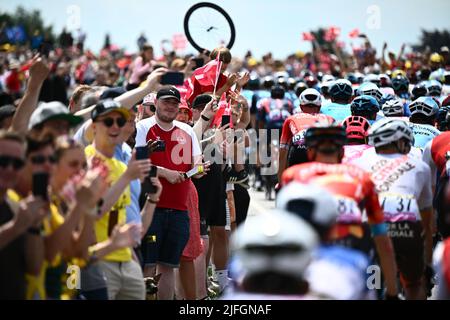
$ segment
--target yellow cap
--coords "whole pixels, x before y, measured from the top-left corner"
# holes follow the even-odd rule
[[[443,61],[443,57],[439,54],[437,53],[433,53],[430,57],[430,62],[439,63],[441,63]]]

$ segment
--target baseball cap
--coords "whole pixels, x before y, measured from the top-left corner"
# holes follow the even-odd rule
[[[50,102],[41,104],[35,109],[30,118],[28,128],[31,129],[49,120],[56,119],[64,120],[68,121],[71,127],[73,127],[79,124],[83,121],[83,117],[76,116],[70,113],[68,109],[65,105],[58,101],[54,101]]]
[[[15,105],[8,104],[0,107],[0,121],[1,121],[9,117],[13,116],[16,110],[17,109],[13,106]]]
[[[130,115],[128,109],[127,109],[123,107],[117,102],[113,100],[103,100],[98,103],[92,111],[91,114],[91,118],[94,122],[99,116],[104,115],[113,112],[118,112],[122,114],[126,119],[128,119]]]
[[[164,99],[173,98],[177,100],[179,102],[181,101],[180,96],[180,92],[174,87],[163,87],[157,92],[156,99]]]
[[[142,104],[145,105],[154,105],[155,103],[156,95],[155,93],[152,93],[148,94],[148,95],[144,97]]]
[[[192,108],[194,109],[198,107],[199,106],[204,105],[208,103],[212,100],[212,96],[208,94],[203,94],[196,96],[192,104]]]

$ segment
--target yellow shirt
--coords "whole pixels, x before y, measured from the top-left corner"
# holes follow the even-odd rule
[[[31,275],[27,274],[26,276],[27,286],[26,299],[30,300],[33,299],[46,299],[45,288],[45,277],[46,271],[49,266],[53,267],[58,266],[61,262],[61,255],[60,253],[50,262],[45,260],[41,268],[40,273],[38,276]],[[64,223],[64,218],[59,212],[57,208],[54,204],[50,203],[50,216],[43,218],[44,236],[47,236],[51,234]],[[18,203],[22,198],[16,192],[12,190],[7,190],[7,196],[11,203]],[[13,205],[12,208],[16,207],[16,205]],[[18,204],[17,207],[18,210]]]
[[[113,207],[111,211],[102,216],[102,218],[96,221],[95,228],[97,242],[103,242],[109,238],[108,233],[110,218],[110,213],[114,210],[118,211],[117,225],[121,225],[126,223],[126,206],[131,203],[130,192],[129,186],[127,187]],[[100,161],[105,164],[109,171],[109,175],[108,175],[110,186],[117,182],[128,167],[121,162],[113,158],[108,158],[97,152],[93,146],[90,145],[85,148],[85,154],[88,159],[95,157]],[[132,255],[130,248],[124,248],[113,252],[102,259],[109,261],[122,262],[131,261]]]

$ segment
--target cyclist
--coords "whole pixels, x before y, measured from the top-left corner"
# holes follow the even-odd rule
[[[331,98],[331,103],[327,104],[321,108],[321,112],[334,118],[336,121],[341,122],[346,118],[351,115],[350,107],[350,103],[353,95],[353,90],[350,81],[343,79],[338,79],[330,86],[329,90],[329,94]]]
[[[367,144],[368,140],[368,131],[370,127],[369,122],[365,118],[358,116],[350,116],[344,120],[342,124],[345,129],[347,138],[347,143],[344,147],[344,158],[342,159],[342,163],[347,163],[351,161],[360,157],[364,151],[372,147]]]
[[[373,96],[363,95],[355,98],[352,102],[350,106],[351,114],[353,116],[359,116],[363,117],[367,119],[371,125],[376,121],[383,117],[379,114],[380,107],[379,103]]]
[[[407,299],[425,299],[426,297],[423,285],[423,278],[425,269],[424,260],[430,267],[432,251],[432,228],[433,224],[431,174],[429,167],[421,159],[409,154],[414,139],[412,131],[405,121],[391,118],[380,120],[369,129],[369,144],[374,145],[374,149],[367,150],[360,158],[353,161],[352,163],[371,173],[371,177],[379,194],[380,205],[383,210],[385,221],[388,225],[389,233],[393,243],[401,280]]]
[[[306,147],[304,143],[304,132],[319,119],[324,119],[330,123],[335,120],[329,116],[319,113],[321,108],[321,98],[320,94],[317,90],[309,88],[302,92],[300,96],[300,106],[302,113],[295,114],[286,119],[283,125],[280,143],[278,178],[280,182],[282,172],[287,168],[295,164],[302,163],[307,161],[306,152]]]
[[[309,284],[310,294],[336,300],[368,299],[372,298],[366,284],[366,273],[369,262],[368,256],[359,251],[335,245],[329,243],[328,237],[338,218],[337,204],[332,194],[325,189],[312,184],[303,184],[296,182],[291,182],[280,190],[277,196],[276,203],[277,208],[291,212],[308,222],[317,232],[321,242],[319,248],[314,251],[312,261],[306,270],[305,277]]]
[[[334,243],[362,251],[370,256],[372,246],[369,231],[369,227],[376,247],[387,288],[386,297],[393,297],[397,296],[396,274],[397,270],[391,242],[387,234],[387,228],[384,222],[384,216],[379,204],[375,187],[368,173],[353,165],[341,163],[344,153],[343,147],[346,142],[346,134],[343,127],[335,124],[318,124],[308,129],[305,135],[306,144],[308,148],[307,152],[310,163],[299,164],[288,169],[282,174],[282,184],[285,185],[292,181],[322,186],[335,196],[338,203],[338,210],[339,214],[336,225],[330,233],[330,238]],[[368,225],[362,223],[362,212],[365,208],[368,219]]]
[[[414,146],[419,148],[422,150],[429,141],[440,134],[440,131],[436,129],[436,117],[439,110],[439,106],[433,98],[429,97],[420,97],[411,103],[409,107],[411,112],[410,121],[410,125],[415,139]]]

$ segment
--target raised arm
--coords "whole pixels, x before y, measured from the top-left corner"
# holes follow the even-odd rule
[[[39,56],[35,56],[32,60],[32,64],[29,71],[30,75],[25,93],[18,107],[12,120],[12,124],[9,130],[15,131],[22,134],[26,134],[28,130],[28,123],[32,113],[36,109],[41,88],[44,81],[47,77],[49,73],[49,69],[45,62]]]

